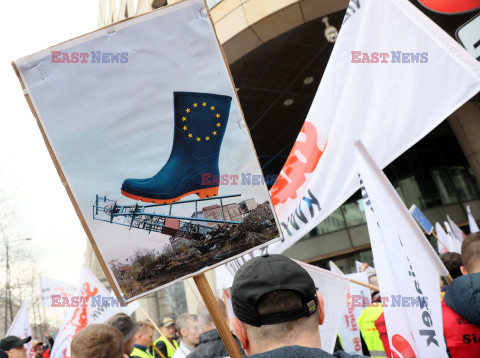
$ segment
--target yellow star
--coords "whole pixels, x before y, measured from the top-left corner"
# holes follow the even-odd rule
[[[193,106],[196,107],[199,105],[196,103],[194,103]]]
[[[202,141],[201,140],[200,136],[199,138],[198,136],[196,140],[198,141],[196,142],[198,142]]]
[[[186,121],[187,119],[184,115],[182,118],[182,121]]]
[[[216,107],[212,106],[209,108],[213,111],[215,108]]]
[[[212,133],[214,136],[218,134],[217,133],[216,131],[212,131],[214,132]]]
[[[192,138],[192,134],[190,132],[188,135],[189,138]]]
[[[190,111],[189,107],[188,109],[187,107],[186,112],[189,113]]]
[[[206,101],[205,103],[204,101],[202,104],[203,107],[206,107],[207,105]]]
[[[219,127],[222,125],[219,123],[217,123],[216,126]]]
[[[184,126],[183,129],[184,131],[187,130],[187,126]]]
[[[208,137],[205,137],[206,142],[207,141],[211,139],[207,136]]]
[[[216,118],[220,118],[220,114],[217,113],[216,116]]]

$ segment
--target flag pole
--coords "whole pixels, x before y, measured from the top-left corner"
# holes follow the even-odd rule
[[[162,334],[162,333],[159,328],[155,323],[148,313],[144,310],[144,308],[140,306],[140,310],[141,310],[143,314],[155,328],[158,332],[161,336]],[[153,346],[154,350],[159,354],[161,358],[167,358],[154,344]]]
[[[239,349],[223,315],[217,303],[207,279],[203,273],[193,277],[193,278],[196,285],[215,325],[224,344],[231,358],[240,358],[242,357]]]
[[[432,234],[439,243],[446,249],[448,253],[449,251],[445,245],[438,237],[434,228],[432,231]],[[452,280],[453,282],[453,277],[452,279],[451,275],[447,275],[449,276],[444,276],[445,279],[448,284],[451,284]]]
[[[355,280],[357,279],[348,278],[350,282],[366,287],[378,292],[380,292],[379,287],[377,286],[362,282],[363,281]]]
[[[446,246],[438,237],[434,228],[432,231],[432,234],[437,241],[447,250],[448,253],[449,251]]]

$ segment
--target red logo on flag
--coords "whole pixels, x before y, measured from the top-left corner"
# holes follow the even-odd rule
[[[289,198],[294,200],[297,196],[297,191],[306,181],[305,174],[312,173],[316,167],[321,156],[325,148],[321,151],[317,144],[317,133],[316,128],[311,122],[305,121],[300,133],[276,182],[270,190],[271,199],[274,206],[278,204],[286,202]]]
[[[416,355],[413,349],[407,340],[402,336],[398,334],[395,334],[392,338],[392,344],[394,349],[399,352],[397,354],[393,349],[392,352],[392,357],[395,358],[416,358]]]

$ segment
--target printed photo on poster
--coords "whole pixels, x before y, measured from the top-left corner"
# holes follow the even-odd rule
[[[120,293],[128,302],[175,281],[204,271],[281,238],[281,234],[260,166],[242,113],[228,69],[203,1],[189,0],[100,30],[15,61],[15,65],[61,171],[73,195],[74,204],[78,207],[104,264]]]

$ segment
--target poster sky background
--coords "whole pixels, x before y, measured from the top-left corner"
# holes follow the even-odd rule
[[[115,26],[115,32],[107,34],[107,30],[74,41],[54,47],[18,61],[17,66],[21,69],[45,130],[71,188],[107,264],[112,258],[124,260],[133,254],[137,248],[159,249],[168,242],[168,236],[139,230],[133,230],[120,226],[93,220],[92,209],[96,194],[104,195],[123,204],[136,204],[133,200],[123,197],[120,193],[121,184],[125,178],[148,178],[154,175],[168,159],[173,143],[173,91],[203,92],[228,95],[233,98],[227,128],[220,152],[220,174],[261,174],[230,78],[207,16],[199,14],[203,3],[197,3],[165,16],[152,14],[136,19],[134,26],[125,28],[125,23]],[[68,52],[128,52],[128,63],[51,63],[51,50]],[[224,204],[254,198],[258,204],[270,199],[264,185],[220,185],[219,195],[242,194],[241,198],[225,199]],[[180,205],[173,209],[173,215],[192,216],[194,205]],[[209,201],[198,208],[218,203],[218,201]]]

